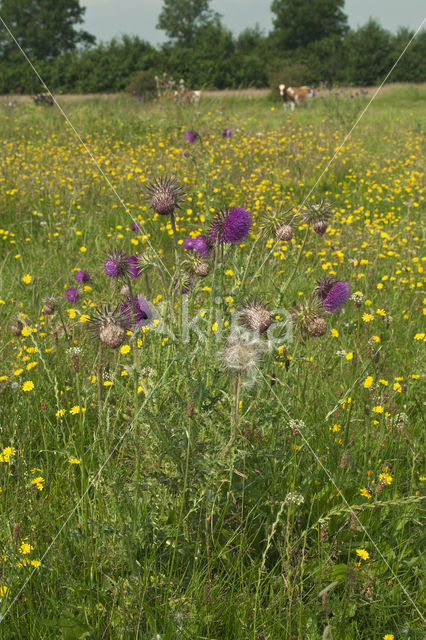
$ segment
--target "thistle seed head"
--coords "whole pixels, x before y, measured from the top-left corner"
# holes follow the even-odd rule
[[[268,329],[272,322],[272,315],[267,305],[263,301],[254,299],[253,300],[246,302],[242,307],[238,314],[238,320],[240,324],[250,329],[259,333],[265,333]]]
[[[228,339],[224,348],[220,354],[223,365],[226,369],[234,373],[244,373],[249,372],[259,364],[265,349],[264,343],[257,333],[240,328],[234,331]]]
[[[321,236],[325,233],[328,226],[328,222],[332,215],[332,204],[328,202],[324,199],[317,203],[309,203],[300,211],[300,215],[304,221],[311,224],[314,232]]]
[[[294,324],[303,335],[322,336],[326,332],[327,326],[325,320],[321,317],[324,310],[321,301],[315,297],[303,301],[291,309],[291,315]]]
[[[317,337],[321,337],[326,333],[327,329],[327,324],[324,318],[320,317],[315,317],[310,320],[307,325],[307,332],[312,336]]]
[[[179,184],[175,178],[164,177],[162,178],[155,179],[146,186],[145,193],[154,212],[160,215],[172,215],[177,207],[178,209],[185,194],[183,187]]]

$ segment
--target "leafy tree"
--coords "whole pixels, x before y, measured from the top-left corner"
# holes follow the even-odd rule
[[[392,36],[390,32],[380,26],[376,20],[370,19],[367,23],[359,28],[355,31],[349,33],[345,41],[346,56],[348,61],[348,67],[347,72],[351,82],[355,84],[364,85],[373,85],[382,80],[396,58],[393,54],[392,40]]]
[[[164,0],[164,5],[158,18],[157,29],[164,30],[170,39],[183,46],[191,46],[193,43],[200,29],[210,24],[218,24],[220,16],[209,8],[210,0]]]
[[[78,43],[93,44],[96,38],[85,31],[76,29],[76,25],[82,24],[85,8],[80,6],[79,0],[0,0],[0,14],[23,49],[30,57],[39,60],[50,60],[62,53],[76,48]],[[0,54],[5,57],[18,58],[17,48],[6,31],[3,27],[0,31]]]
[[[426,30],[421,30],[407,49],[390,77],[390,81],[397,81],[426,82]],[[400,55],[415,33],[406,27],[400,27],[395,36],[392,37],[392,44],[395,61]]]
[[[276,15],[273,21],[274,27],[272,34],[276,42],[282,50],[286,51],[308,46],[312,43],[328,37],[335,36],[343,37],[348,30],[347,17],[343,10],[345,0],[272,0],[271,11]]]

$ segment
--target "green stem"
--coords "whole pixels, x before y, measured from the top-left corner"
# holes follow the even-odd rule
[[[299,250],[294,268],[285,285],[280,294],[279,305],[281,305],[282,301],[287,290],[292,281],[297,270],[299,265],[304,247],[306,243],[307,238],[309,234],[309,226],[308,226],[305,233],[302,243]]]
[[[231,415],[231,433],[230,438],[223,451],[223,456],[225,456],[228,451],[233,444],[237,435],[239,419],[239,408],[241,385],[241,373],[239,372],[234,375],[233,388],[233,393],[234,401],[232,410]]]

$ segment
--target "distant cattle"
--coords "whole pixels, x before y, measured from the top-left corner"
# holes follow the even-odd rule
[[[292,111],[294,111],[295,107],[301,105],[313,96],[312,92],[307,86],[295,87],[289,87],[284,84],[280,84],[278,88],[283,102],[283,106],[285,110],[290,106]]]

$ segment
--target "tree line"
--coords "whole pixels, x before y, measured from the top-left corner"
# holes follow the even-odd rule
[[[402,27],[394,34],[372,19],[355,30],[349,28],[344,10],[344,0],[272,0],[273,27],[267,35],[257,25],[235,35],[224,25],[219,14],[210,9],[210,0],[164,0],[157,26],[166,33],[169,41],[157,47],[136,36],[125,36],[96,44],[93,36],[78,27],[83,23],[84,10],[78,0],[0,0],[0,14],[49,87],[56,92],[113,92],[127,90],[146,98],[155,93],[155,75],[165,74],[176,79],[184,78],[186,86],[194,88],[229,88],[274,86],[281,82],[288,84],[316,84],[320,81],[331,84],[373,85],[380,82],[414,34],[410,29]],[[0,93],[35,92],[41,90],[39,81],[4,27],[0,24]],[[426,82],[426,31],[422,30],[416,37],[392,73],[391,81]]]

